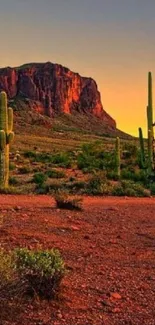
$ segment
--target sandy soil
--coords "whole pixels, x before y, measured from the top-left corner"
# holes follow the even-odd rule
[[[155,325],[155,202],[154,198],[96,198],[84,197],[83,212],[59,210],[55,208],[54,200],[49,196],[26,196],[0,195],[0,243],[3,248],[27,247],[33,249],[41,248],[45,249],[55,247],[59,249],[65,261],[68,271],[62,283],[62,293],[58,301],[49,302],[36,300],[24,302],[21,309],[12,302],[0,303],[0,325],[7,325],[105,325]]]

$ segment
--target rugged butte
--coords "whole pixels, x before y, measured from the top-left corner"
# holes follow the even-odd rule
[[[76,115],[76,120],[79,120],[81,115],[86,117],[90,121],[89,130],[92,131],[90,128],[101,129],[101,133],[113,134],[117,133],[116,124],[115,120],[104,110],[101,101],[101,97],[95,81],[91,78],[82,77],[77,73],[72,72],[67,68],[61,65],[48,62],[46,63],[30,63],[14,68],[8,67],[0,69],[0,91],[4,90],[7,94],[11,105],[21,113],[21,110],[32,111],[37,114],[33,120],[37,120],[37,115],[40,122],[40,115],[50,117],[49,121],[53,122],[53,117],[57,117],[61,115]],[[84,127],[87,129],[87,123],[84,123]]]

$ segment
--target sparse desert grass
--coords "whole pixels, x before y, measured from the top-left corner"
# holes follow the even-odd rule
[[[74,210],[82,210],[82,199],[83,198],[74,196],[74,197],[67,195],[69,194],[63,191],[59,191],[55,194],[54,198],[55,198],[57,208],[63,209]]]

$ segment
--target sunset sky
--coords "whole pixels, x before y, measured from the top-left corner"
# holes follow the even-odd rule
[[[0,58],[0,67],[9,66],[16,66],[30,62],[43,62],[50,61],[54,63],[59,63],[82,75],[94,78],[97,83],[102,96],[102,102],[105,109],[117,122],[117,127],[122,130],[134,135],[138,134],[138,127],[142,125],[144,132],[146,128],[147,83],[147,72],[151,70],[154,78],[154,98],[155,95],[155,0],[0,0],[0,37],[1,41]]]

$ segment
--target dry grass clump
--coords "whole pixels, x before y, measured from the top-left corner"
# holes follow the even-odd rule
[[[57,208],[64,209],[73,210],[77,210],[81,211],[82,209],[82,198],[77,196],[69,196],[68,193],[67,193],[63,191],[58,191],[60,192],[57,192],[54,198],[55,198]]]

